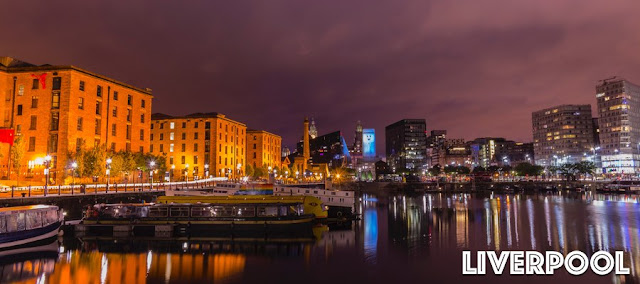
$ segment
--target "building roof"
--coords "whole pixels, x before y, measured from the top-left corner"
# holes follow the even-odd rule
[[[252,133],[263,133],[272,135],[276,136],[281,137],[281,136],[265,130],[248,129],[246,131],[247,134]]]
[[[123,82],[92,72],[86,70],[72,65],[52,65],[48,64],[40,65],[36,65],[29,63],[10,57],[0,57],[0,70],[10,73],[44,71],[61,71],[72,70],[100,79],[128,88],[132,89],[145,94],[151,96],[152,90],[149,88],[139,88]]]
[[[208,118],[218,118],[230,121],[246,126],[245,124],[228,118],[223,114],[215,112],[209,112],[207,113],[196,113],[180,116],[175,116],[162,113],[153,113],[151,116],[151,120],[159,120],[180,119],[185,119]]]

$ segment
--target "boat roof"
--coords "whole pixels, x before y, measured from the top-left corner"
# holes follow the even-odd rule
[[[249,196],[241,195],[239,196],[159,196],[157,200],[158,203],[203,203],[226,204],[254,204],[277,203],[303,203],[306,197],[304,196],[282,196],[260,195],[251,195]]]
[[[6,213],[9,212],[21,211],[36,210],[43,210],[45,209],[58,210],[58,206],[48,205],[25,205],[27,206],[22,206],[4,207],[0,208],[0,214]]]

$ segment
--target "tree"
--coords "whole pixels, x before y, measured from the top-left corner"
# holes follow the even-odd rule
[[[13,167],[17,174],[16,185],[18,185],[20,176],[20,170],[24,156],[25,152],[25,142],[22,136],[18,136],[14,141],[14,143],[12,147],[11,148],[10,157]]]
[[[432,176],[438,176],[442,172],[441,167],[438,163],[428,170],[429,172]]]
[[[79,173],[83,177],[99,177],[106,173],[106,149],[104,146],[96,145],[94,147],[83,153],[82,158],[79,162],[83,164],[83,170]]]
[[[245,175],[248,176],[253,176],[254,172],[254,171],[253,167],[249,164],[248,164],[246,165],[245,166]]]
[[[527,176],[525,175],[532,176],[537,176],[541,175],[544,169],[542,166],[529,164],[531,163],[524,162],[517,165],[514,169],[518,175],[523,176]]]
[[[475,173],[481,173],[486,171],[487,170],[483,167],[481,166],[478,166],[474,167],[474,168],[472,172]]]

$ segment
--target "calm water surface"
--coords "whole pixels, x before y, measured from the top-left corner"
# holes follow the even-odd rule
[[[105,238],[81,239],[66,236],[61,243],[43,247],[38,252],[0,259],[0,282],[33,283],[299,283],[362,283],[471,282],[538,283],[542,281],[553,283],[570,282],[595,283],[636,283],[640,272],[640,202],[636,196],[585,194],[517,194],[513,195],[483,194],[428,194],[416,196],[394,196],[381,198],[365,195],[358,209],[362,214],[362,220],[342,227],[317,228],[316,238],[267,240],[259,239],[226,240],[222,239],[176,240],[113,239]],[[625,250],[625,265],[630,267],[632,276],[622,277],[588,274],[578,277],[559,272],[554,276],[495,276],[489,268],[487,276],[461,276],[461,250],[554,250],[566,253],[576,249],[590,253],[600,250]]]

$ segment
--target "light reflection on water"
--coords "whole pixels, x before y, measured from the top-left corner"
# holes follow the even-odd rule
[[[548,282],[587,281],[604,283],[634,281],[640,267],[640,204],[635,196],[607,196],[596,194],[505,195],[499,194],[426,194],[416,196],[364,197],[359,207],[363,219],[346,229],[321,229],[321,238],[314,240],[260,241],[219,240],[211,241],[87,240],[65,239],[62,252],[48,258],[34,258],[1,264],[1,282],[18,281],[17,283],[180,283],[195,282],[235,283],[259,281],[289,283],[298,282],[325,283],[329,281],[385,283],[422,279],[487,282],[487,278],[461,278],[461,250],[554,250],[567,253],[573,250],[581,250],[589,254],[599,250],[625,250],[625,266],[630,267],[634,278],[585,276],[577,278],[559,276],[543,279]],[[491,278],[491,282],[514,282],[512,277]]]

